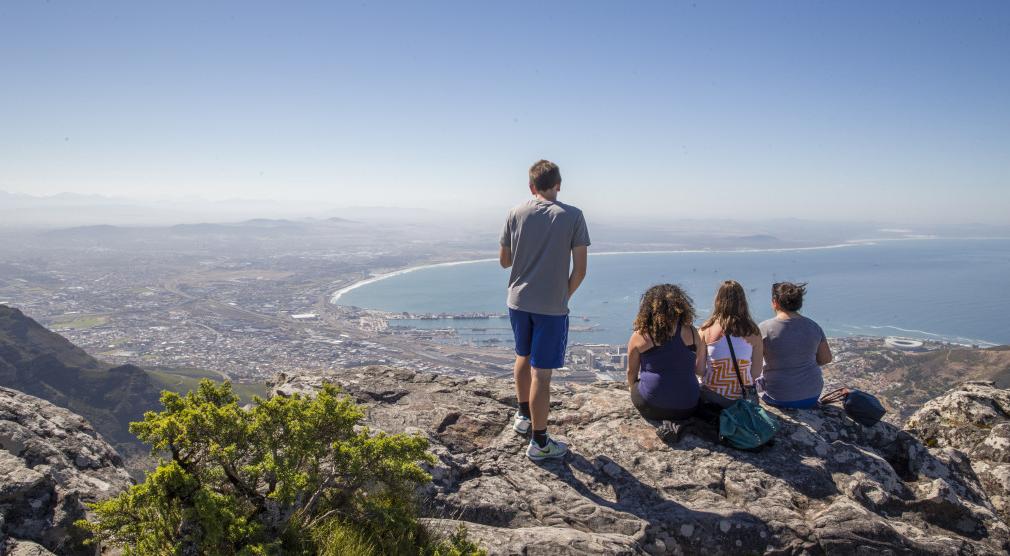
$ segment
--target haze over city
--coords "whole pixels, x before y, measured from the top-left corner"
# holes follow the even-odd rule
[[[560,163],[564,179],[562,196],[602,219],[714,218],[730,212],[738,219],[870,220],[898,224],[1007,224],[1010,128],[1010,5],[1000,2],[936,3],[572,3],[491,5],[464,3],[176,3],[161,5],[107,2],[98,4],[8,3],[0,6],[0,123],[0,191],[28,195],[79,194],[175,203],[251,199],[289,202],[275,207],[276,216],[313,213],[299,208],[370,206],[458,210],[496,216],[525,195],[526,167],[541,156]]]

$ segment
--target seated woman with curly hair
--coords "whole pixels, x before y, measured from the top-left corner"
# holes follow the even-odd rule
[[[652,286],[642,297],[639,311],[634,323],[634,331],[628,343],[628,358],[627,379],[633,404],[645,418],[664,421],[657,432],[662,438],[676,440],[680,433],[679,423],[695,414],[699,406],[700,390],[698,379],[705,369],[707,352],[699,334],[693,325],[695,312],[691,298],[678,286],[670,284]]]

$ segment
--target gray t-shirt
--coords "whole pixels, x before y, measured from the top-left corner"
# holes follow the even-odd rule
[[[764,351],[763,355],[764,363],[762,379],[764,392],[774,400],[783,402],[804,400],[819,396],[823,388],[822,370],[815,360],[819,343],[826,338],[819,324],[808,318],[799,316],[785,320],[774,318],[762,322],[759,326],[763,340]]]
[[[507,304],[510,308],[533,313],[548,315],[568,315],[568,282],[570,274],[571,252],[574,247],[591,245],[583,213],[577,208],[563,203],[533,199],[512,208],[509,212],[500,240],[500,245],[510,249],[513,263],[509,280]]]

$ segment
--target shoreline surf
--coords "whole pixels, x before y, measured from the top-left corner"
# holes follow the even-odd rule
[[[484,258],[482,259],[476,259],[435,263],[430,263],[408,267],[385,273],[372,276],[348,285],[338,290],[331,295],[329,303],[334,304],[345,294],[358,288],[390,278],[410,273],[421,270],[432,268],[446,267],[487,262],[492,262],[498,260],[493,258]]]
[[[806,251],[834,249],[872,245],[879,242],[900,241],[919,241],[945,239],[939,236],[923,236],[896,238],[876,238],[847,240],[842,243],[797,247],[759,248],[724,249],[684,249],[662,250],[617,251],[590,252],[589,257],[604,256],[609,256],[663,254],[700,254],[704,253],[723,254],[739,253],[743,254]],[[482,258],[480,259],[468,259],[435,263],[425,263],[371,276],[349,284],[331,294],[329,303],[334,304],[347,293],[361,287],[394,277],[425,269],[497,261],[495,258]],[[963,238],[967,239],[1003,239],[1001,238]]]
[[[851,240],[844,243],[815,246],[775,248],[715,249],[694,249],[590,252],[589,257],[606,256],[665,254],[696,254],[709,253],[718,254],[776,252],[802,251],[832,249],[870,245],[879,241],[890,241],[894,239],[873,239],[871,240]],[[371,276],[352,283],[334,292],[330,298],[330,303],[334,304],[347,293],[361,287],[394,277],[426,269],[498,261],[495,257],[433,263],[425,263]],[[905,240],[932,239],[938,238],[893,238]]]
[[[709,260],[709,255],[730,260],[734,259],[733,255],[744,257],[749,255],[752,261],[756,253],[810,252],[834,250],[839,253],[849,253],[847,247],[862,247],[857,253],[863,253],[863,249],[882,249],[896,241],[911,242],[924,245],[922,249],[934,250],[939,249],[941,253],[949,247],[944,246],[930,247],[924,246],[935,241],[950,240],[955,241],[967,239],[972,240],[991,240],[1003,238],[946,238],[933,236],[929,237],[916,237],[892,238],[870,238],[850,240],[843,243],[837,243],[799,247],[779,247],[759,249],[748,248],[742,249],[675,249],[620,251],[603,251],[589,254],[593,257],[641,256],[648,260],[654,260],[650,255],[661,257],[665,255],[673,255],[672,260],[679,260],[681,255],[692,257],[696,264],[705,264],[700,261]],[[337,305],[354,306],[375,309],[380,313],[397,312],[402,310],[435,315],[425,311],[453,310],[454,306],[451,297],[444,299],[438,296],[439,301],[430,301],[427,307],[409,301],[401,307],[400,303],[387,301],[384,305],[374,306],[369,304],[358,294],[348,297],[349,293],[365,286],[378,283],[388,279],[426,269],[464,265],[474,265],[485,262],[489,265],[478,272],[485,277],[480,280],[486,281],[492,272],[490,264],[497,261],[497,258],[486,257],[473,259],[419,264],[361,278],[352,283],[348,283],[330,295],[329,302]],[[852,320],[847,324],[836,325],[833,336],[842,337],[858,335],[881,337],[893,335],[902,336],[909,334],[919,339],[945,342],[960,345],[976,345],[983,347],[1002,345],[1008,342],[990,339],[979,339],[984,336],[971,333],[981,331],[970,328],[963,330],[954,329],[936,333],[937,328],[930,327],[926,321],[911,321],[900,323],[883,318],[870,318],[857,325],[852,324]],[[852,255],[842,255],[842,260],[875,262],[872,255],[856,255],[854,250]],[[889,247],[892,253],[895,248],[902,253],[907,252],[902,247]],[[475,308],[468,305],[466,310],[490,310],[485,308]],[[816,260],[831,260],[837,256],[831,255],[831,259],[825,259],[820,254]],[[879,265],[866,263],[866,270]],[[378,286],[382,292],[392,286]],[[959,247],[954,251],[963,253],[964,249]],[[475,271],[467,270],[463,272],[467,275]],[[887,315],[874,314],[873,316],[882,317]],[[724,264],[712,262],[712,266]],[[921,323],[928,326],[915,326]],[[394,291],[399,291],[398,287],[394,287]],[[657,263],[649,263],[654,267]],[[367,292],[363,297],[368,298]],[[594,334],[599,335],[598,329]],[[605,314],[607,309],[603,308]],[[872,294],[869,299],[873,299]]]

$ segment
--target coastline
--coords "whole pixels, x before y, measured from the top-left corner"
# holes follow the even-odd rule
[[[692,249],[590,252],[589,257],[608,256],[663,254],[694,254],[707,253],[720,254],[743,253],[749,254],[766,252],[768,253],[806,251],[834,249],[872,245],[879,242],[892,241],[912,241],[944,239],[938,236],[918,236],[914,237],[859,239],[839,243],[815,246],[770,248],[714,249]],[[496,257],[432,263],[425,263],[367,277],[343,287],[333,293],[330,297],[330,304],[336,304],[343,295],[360,287],[394,277],[425,269],[497,261]]]
[[[921,241],[951,239],[981,239],[988,240],[1004,238],[946,238],[935,236],[918,236],[914,237],[857,239],[839,243],[811,246],[797,247],[726,249],[685,249],[663,250],[607,251],[589,253],[591,257],[612,257],[624,255],[716,254],[740,254],[797,252],[840,249],[850,247],[866,247],[885,242],[902,241]],[[911,333],[915,339],[941,342],[968,347],[988,348],[1003,345],[997,342],[955,335],[951,336],[919,329],[905,328],[884,322],[856,325],[842,325],[850,330],[833,337],[839,338],[868,335],[878,337],[894,336],[903,338],[903,333]],[[497,258],[480,258],[461,260],[418,264],[366,277],[348,284],[331,294],[328,302],[337,306],[345,294],[359,288],[387,279],[425,269],[483,263],[497,262]]]
[[[462,265],[496,261],[498,259],[490,258],[477,259],[436,263],[427,263],[419,265],[407,267],[393,271],[372,276],[352,283],[338,290],[332,294],[329,300],[330,304],[335,304],[343,295],[360,287],[393,277],[402,275],[417,271],[431,268],[457,266]]]
[[[933,338],[919,338],[907,337],[910,339],[938,342],[972,348],[976,347],[982,349],[997,347],[1004,345],[986,340],[967,338],[956,336],[945,336],[940,334],[922,330],[904,328],[893,325],[864,325],[865,328],[876,330],[890,329],[902,332],[919,334]],[[885,336],[902,339],[907,338],[902,336]],[[855,334],[858,336],[862,334]]]
[[[779,248],[714,249],[688,249],[666,250],[589,252],[589,257],[608,256],[662,254],[689,254],[710,253],[717,254],[740,253],[785,252],[833,249],[871,245],[879,241],[892,241],[889,239],[875,239],[871,240],[854,240],[844,243],[815,246]],[[335,304],[345,294],[358,288],[390,278],[426,269],[497,261],[496,257],[434,263],[425,263],[371,276],[352,283],[334,292],[330,298],[330,303]],[[895,238],[904,240],[933,239],[938,238]]]

